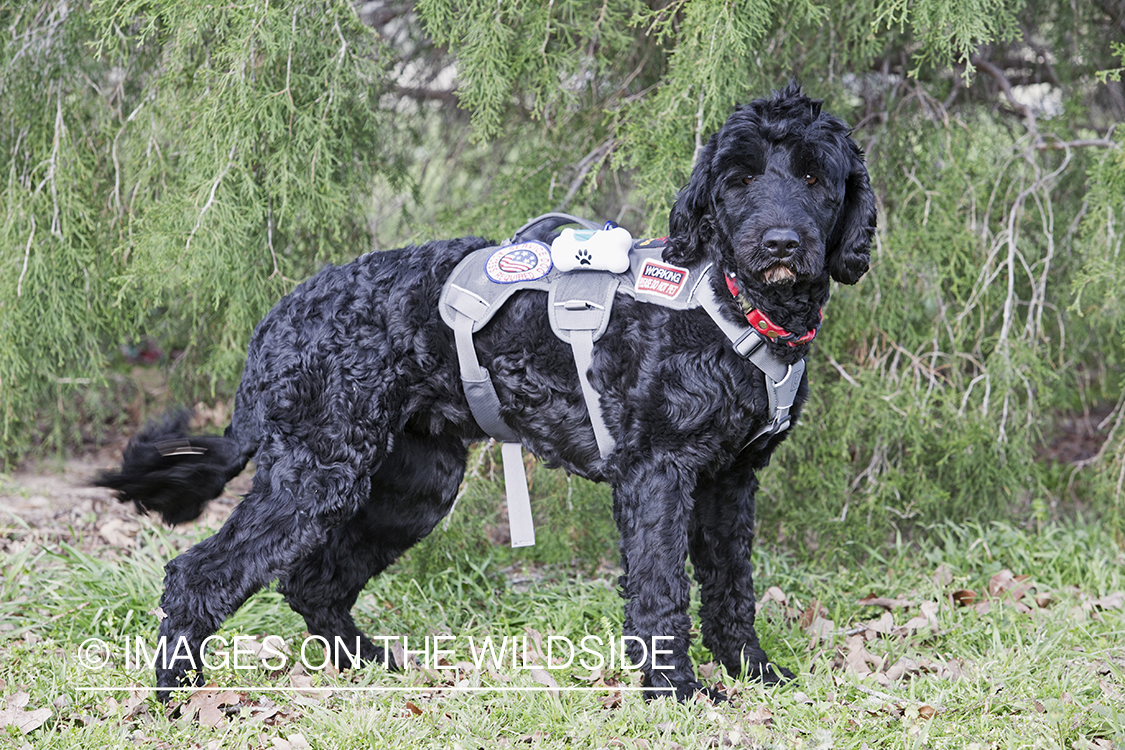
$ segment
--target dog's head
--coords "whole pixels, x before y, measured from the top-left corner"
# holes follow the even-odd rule
[[[869,246],[876,222],[875,202],[862,155],[843,122],[821,111],[821,102],[807,98],[795,82],[781,92],[738,108],[702,150],[687,187],[682,190],[670,214],[669,246],[664,259],[684,266],[717,255],[726,272],[735,275],[741,287],[766,292],[796,285],[826,284],[828,276],[844,284],[855,284],[868,268]]]

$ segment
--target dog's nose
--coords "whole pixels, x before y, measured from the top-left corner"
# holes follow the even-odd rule
[[[790,257],[800,244],[800,239],[797,233],[791,229],[774,228],[767,231],[763,237],[763,245],[772,256],[778,259],[784,259]]]

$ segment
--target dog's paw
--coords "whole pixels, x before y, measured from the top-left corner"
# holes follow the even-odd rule
[[[698,681],[694,680],[677,683],[673,683],[663,679],[664,685],[655,685],[646,679],[643,694],[647,702],[657,698],[666,697],[674,698],[682,704],[701,696],[717,704],[728,699],[721,691],[711,688],[705,687]]]
[[[165,669],[156,669],[156,683],[157,689],[156,696],[159,702],[166,704],[170,701],[173,688],[196,687],[202,687],[205,683],[203,675],[199,671],[186,672],[181,670]]]
[[[797,677],[790,669],[770,663],[754,667],[748,674],[748,678],[759,681],[766,685],[779,685],[791,683],[796,681]]]

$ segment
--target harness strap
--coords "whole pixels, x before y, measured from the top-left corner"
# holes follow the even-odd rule
[[[518,442],[518,438],[501,416],[499,400],[488,371],[480,366],[473,344],[472,333],[473,320],[462,313],[458,312],[454,323],[454,333],[461,373],[461,377],[467,401],[474,418],[483,430],[496,439],[503,442]]]
[[[553,284],[548,296],[549,316],[552,328],[557,337],[570,344],[577,372],[601,458],[606,459],[614,450],[615,442],[604,419],[600,404],[600,393],[589,383],[588,373],[592,365],[593,345],[600,338],[607,328],[616,292],[620,283],[618,277],[610,274],[582,272],[562,275]]]
[[[535,545],[535,536],[528,486],[519,439],[501,416],[499,400],[488,371],[480,365],[473,344],[472,331],[474,319],[459,309],[458,303],[468,306],[474,305],[473,298],[481,299],[477,295],[455,286],[451,304],[456,311],[453,328],[463,387],[470,410],[478,424],[486,433],[502,442],[501,452],[508,508],[510,537],[512,548]]]
[[[588,372],[592,364],[593,332],[587,329],[571,331],[571,345],[578,374],[600,454],[603,460],[609,456],[615,448],[615,441],[606,425],[600,404],[600,395],[589,382]]]
[[[785,365],[766,344],[767,338],[748,324],[732,321],[722,314],[721,305],[711,285],[708,281],[698,285],[695,291],[696,299],[730,341],[738,354],[752,363],[763,372],[768,399],[770,421],[752,435],[747,442],[746,446],[764,435],[774,435],[788,428],[791,420],[790,413],[806,368],[804,358],[792,365]]]
[[[766,339],[746,323],[733,322],[723,315],[721,304],[709,281],[698,285],[695,292],[696,298],[704,309],[731,342],[738,354],[751,362],[776,383],[784,381],[789,373],[789,367],[780,360],[766,345]]]
[[[501,450],[509,519],[510,546],[514,548],[535,545],[535,535],[525,468],[522,457],[522,445],[517,442],[503,442]]]
[[[504,244],[510,244],[525,237],[543,242],[547,242],[545,236],[556,229],[567,224],[577,224],[587,229],[597,230],[602,228],[602,226],[588,220],[568,214],[559,212],[553,212],[538,216],[516,230],[511,239],[507,240]]]

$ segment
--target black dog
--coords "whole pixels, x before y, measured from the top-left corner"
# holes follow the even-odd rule
[[[468,444],[483,437],[465,402],[451,333],[435,307],[445,278],[466,253],[491,243],[465,238],[366,255],[343,267],[328,267],[280,301],[253,333],[231,425],[222,437],[188,437],[183,415],[146,429],[131,440],[120,473],[103,475],[98,483],[175,523],[193,519],[252,458],[257,463],[252,488],[220,531],[167,564],[160,633],[168,644],[186,643],[177,660],[156,670],[159,688],[186,684],[201,644],[252,594],[274,579],[311,634],[352,643],[360,637],[362,660],[383,662],[387,654],[358,632],[349,612],[365,583],[433,529],[449,510],[463,475]],[[730,672],[773,682],[792,675],[770,665],[754,631],[755,603],[750,562],[756,477],[786,432],[748,442],[770,413],[762,372],[738,355],[703,309],[676,311],[619,294],[608,329],[595,347],[589,374],[617,449],[601,461],[569,347],[551,333],[543,292],[519,292],[474,339],[481,363],[493,376],[504,417],[530,451],[551,465],[613,486],[613,514],[621,534],[624,633],[671,651],[657,669],[644,666],[645,685],[687,698],[700,688],[689,659],[689,553],[701,588],[702,642]],[[713,259],[712,286],[731,320],[746,319],[740,306],[753,306],[791,335],[768,343],[788,365],[803,358],[829,296],[830,278],[851,285],[867,270],[876,207],[861,153],[844,126],[792,84],[783,92],[739,108],[704,148],[691,178],[672,208],[666,262],[680,264]],[[794,419],[809,390],[802,381],[794,406]]]

